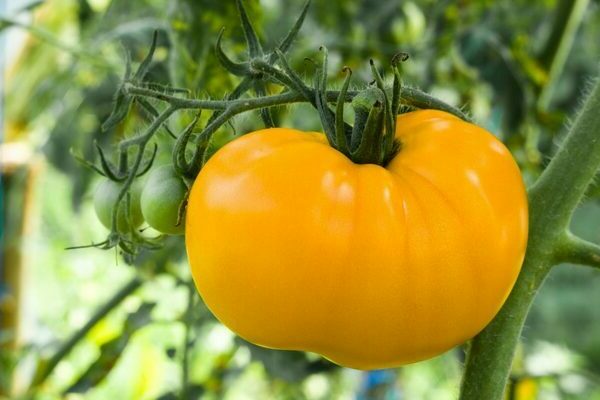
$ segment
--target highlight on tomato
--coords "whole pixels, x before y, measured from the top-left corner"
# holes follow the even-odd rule
[[[313,351],[343,366],[361,369],[393,367],[433,357],[473,337],[489,323],[506,299],[519,273],[526,247],[528,227],[527,197],[519,169],[507,148],[487,130],[441,111],[422,110],[399,115],[395,122],[395,149],[385,163],[357,162],[328,144],[325,134],[284,128],[263,129],[243,136],[222,147],[205,165],[193,184],[188,203],[185,240],[190,266],[197,288],[208,307],[222,323],[248,341],[270,348]]]
[[[179,211],[187,196],[188,189],[184,181],[175,171],[172,165],[162,165],[152,170],[149,175],[141,193],[141,211],[145,220],[151,227],[164,234],[177,235],[183,234],[185,225],[184,220],[179,221]]]

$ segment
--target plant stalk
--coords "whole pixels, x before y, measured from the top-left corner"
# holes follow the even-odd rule
[[[540,56],[540,62],[544,68],[548,71],[548,78],[541,90],[538,100],[538,107],[542,110],[548,109],[559,75],[560,76],[572,47],[579,27],[581,24],[587,8],[589,4],[589,0],[562,0],[556,8],[553,24],[553,29],[548,38],[545,46]]]
[[[124,87],[124,91],[129,95],[153,98],[166,102],[176,109],[199,109],[221,111],[234,107],[238,113],[269,107],[273,107],[296,103],[306,103],[306,93],[296,92],[290,92],[254,98],[245,98],[229,100],[208,100],[178,97],[157,90],[141,87],[128,83]],[[402,87],[400,103],[422,109],[436,109],[450,113],[466,121],[470,121],[469,117],[457,108],[449,105],[424,92],[414,88]],[[326,92],[327,101],[332,103],[338,100],[340,91],[332,90]],[[349,102],[360,92],[348,90],[345,101]],[[314,90],[309,88],[311,98],[314,97]],[[388,88],[390,95],[392,89]]]

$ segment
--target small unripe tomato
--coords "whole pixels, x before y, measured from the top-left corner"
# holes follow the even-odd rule
[[[99,220],[107,229],[111,229],[112,223],[112,212],[116,201],[122,188],[122,184],[105,178],[99,183],[94,194],[94,207]],[[130,231],[130,228],[137,228],[143,222],[143,218],[140,207],[140,196],[141,186],[138,181],[134,181],[129,190],[130,196],[130,203],[129,216],[132,226],[129,226],[126,208],[127,199],[125,198],[120,202],[117,217],[117,231],[124,233]]]
[[[324,134],[281,128],[261,130],[242,136],[218,150],[202,169],[192,187],[187,209],[186,248],[195,283],[206,304],[220,321],[247,340],[266,347],[316,352],[343,366],[364,369],[377,369],[397,366],[433,357],[473,337],[491,321],[506,299],[518,275],[525,254],[528,229],[527,196],[518,166],[505,146],[486,130],[441,111],[425,110],[399,115],[395,134],[401,148],[387,165],[356,164],[328,144]]]
[[[173,235],[179,235],[184,233],[185,227],[184,221],[177,225],[179,209],[187,194],[188,189],[184,181],[175,171],[172,165],[164,165],[156,168],[151,171],[148,177],[141,194],[141,210],[145,220],[151,227],[162,233]]]

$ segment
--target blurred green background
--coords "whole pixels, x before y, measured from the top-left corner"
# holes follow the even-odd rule
[[[225,47],[236,59],[244,59],[243,37],[233,0],[86,0],[4,1],[0,2],[1,51],[3,72],[2,140],[0,162],[2,168],[0,290],[0,398],[71,399],[409,399],[456,399],[465,349],[458,349],[431,360],[389,371],[361,372],[337,367],[315,355],[262,349],[243,342],[214,320],[191,288],[181,237],[168,239],[163,250],[144,253],[130,266],[113,251],[90,249],[66,251],[65,247],[102,241],[107,233],[95,217],[90,197],[98,177],[73,160],[69,149],[94,161],[93,140],[112,150],[119,139],[139,131],[144,123],[143,115],[133,112],[116,130],[102,133],[100,125],[110,113],[113,96],[124,70],[124,47],[138,63],[147,52],[153,30],[159,29],[159,45],[149,77],[153,81],[190,88],[196,96],[222,98],[238,82],[219,66],[212,52],[219,28],[226,26]],[[314,0],[290,59],[295,68],[308,78],[312,72],[304,57],[315,57],[320,44],[329,47],[331,81],[341,87],[343,64],[353,68],[357,88],[369,82],[368,58],[385,67],[397,51],[409,52],[412,58],[405,65],[405,81],[461,108],[510,146],[529,184],[540,174],[598,68],[600,57],[600,2],[584,0],[442,1]],[[513,370],[508,396],[514,399],[600,399],[600,273],[583,267],[561,266],[551,274],[532,308]],[[246,0],[246,5],[267,49],[285,34],[302,8],[301,0]],[[572,229],[584,238],[600,243],[600,185],[594,186],[576,213]],[[305,105],[276,109],[278,125],[320,130],[317,113]],[[103,314],[45,380],[39,377],[60,348],[111,299],[115,308]],[[221,142],[262,125],[256,114],[244,114],[218,133]],[[159,158],[169,160],[171,141],[161,132]],[[172,121],[174,131],[182,128],[192,115],[182,115]]]

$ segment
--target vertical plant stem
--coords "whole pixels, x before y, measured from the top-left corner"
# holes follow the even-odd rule
[[[574,124],[559,150],[535,185],[529,190],[530,219],[529,242],[524,264],[515,286],[505,304],[492,322],[477,336],[472,340],[467,358],[460,396],[460,400],[501,400],[510,370],[516,346],[529,309],[540,286],[552,267],[559,259],[560,253],[568,239],[567,229],[573,212],[600,167],[600,83],[597,82]]]
[[[578,29],[583,19],[584,15],[590,0],[562,0],[556,8],[553,24],[553,29],[550,34],[540,56],[540,62],[548,72],[548,80],[542,88],[538,100],[538,107],[543,110],[547,109],[550,103],[556,82],[562,71],[573,44]]]

